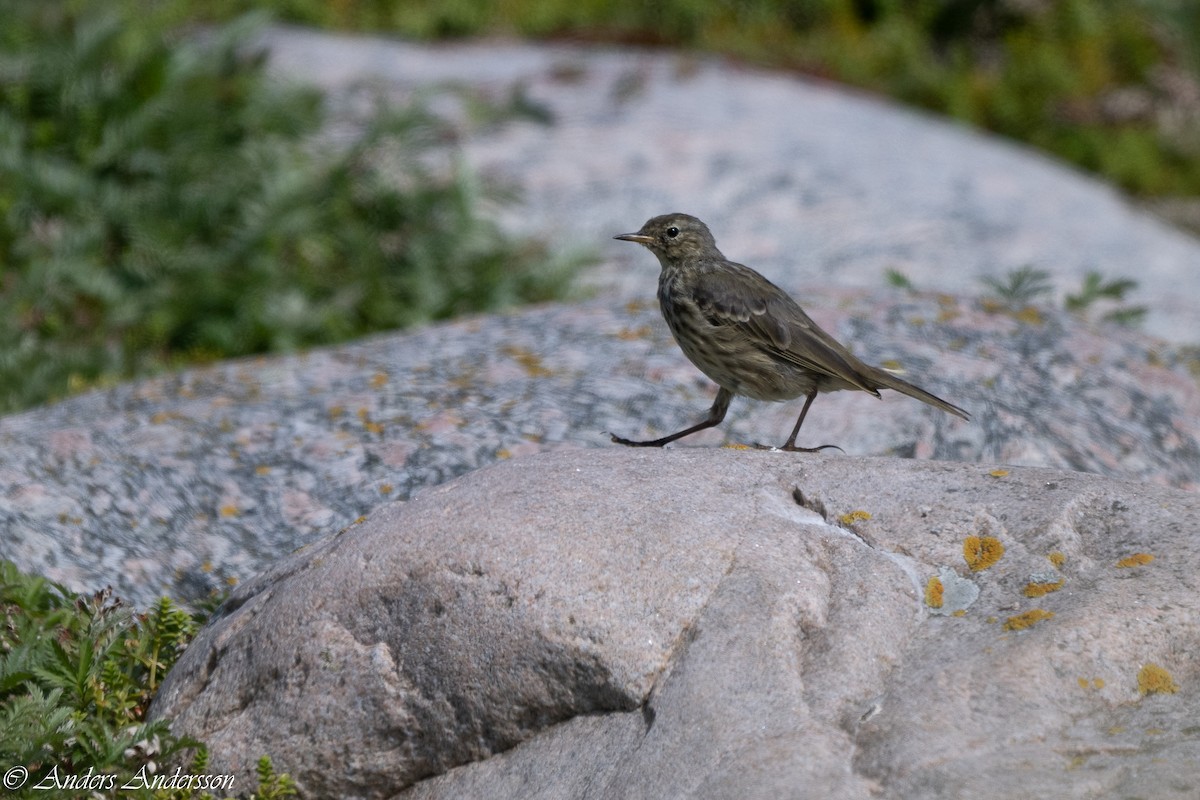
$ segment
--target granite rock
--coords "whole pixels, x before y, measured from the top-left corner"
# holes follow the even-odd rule
[[[574,305],[553,305],[450,323],[291,356],[233,361],[116,387],[0,420],[0,556],[86,592],[111,583],[127,599],[146,605],[164,591],[186,602],[244,580],[292,550],[346,525],[375,507],[490,463],[572,445],[613,449],[605,431],[633,438],[664,434],[696,421],[710,405],[716,389],[678,351],[655,305],[603,299]],[[975,300],[937,295],[806,291],[811,315],[863,358],[906,368],[906,377],[971,412],[969,424],[902,396],[841,392],[818,398],[806,421],[800,444],[836,443],[851,455],[883,455],[1067,468],[1196,489],[1200,469],[1200,398],[1192,360],[1134,332],[1090,327],[1061,312],[1041,312],[1034,318],[988,309]],[[801,403],[765,404],[738,398],[723,425],[673,444],[680,449],[735,443],[783,443]]]
[[[1200,496],[1170,488],[1064,471],[722,448],[651,451],[568,449],[505,462],[417,494],[290,556],[239,588],[170,672],[152,710],[211,745],[212,769],[246,777],[264,752],[297,779],[304,797],[385,798],[743,797],[846,798],[1192,798],[1200,791],[1196,764],[1200,633]],[[958,614],[934,615],[936,579],[950,570],[980,591]]]

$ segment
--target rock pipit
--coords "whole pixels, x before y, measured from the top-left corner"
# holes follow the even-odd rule
[[[642,244],[656,255],[661,265],[658,294],[661,310],[675,339],[689,360],[720,387],[706,418],[698,424],[659,439],[638,442],[612,435],[613,442],[631,446],[659,447],[683,437],[721,423],[735,394],[765,401],[780,401],[806,397],[797,422],[782,450],[811,452],[830,447],[800,448],[794,444],[811,403],[821,391],[861,390],[879,397],[879,389],[893,389],[968,421],[967,412],[881,369],[862,362],[814,322],[792,298],[753,269],[724,258],[706,224],[691,215],[676,213],[653,217],[637,233],[617,235],[616,239]]]

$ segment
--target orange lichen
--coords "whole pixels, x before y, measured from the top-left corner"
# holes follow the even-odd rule
[[[1064,584],[1064,580],[1060,579],[1056,582],[1031,582],[1026,585],[1024,589],[1024,596],[1031,598],[1037,598],[1059,590]]]
[[[1049,553],[1047,557],[1054,567],[1061,569],[1066,561],[1066,555],[1058,551]]]
[[[856,510],[839,516],[839,522],[844,525],[851,525],[857,522],[869,520],[872,515],[868,512],[861,510]]]
[[[944,599],[944,587],[942,581],[935,576],[928,579],[925,589],[925,601],[928,606],[932,608],[942,608]]]
[[[964,558],[969,568],[973,571],[979,571],[989,568],[999,561],[1004,553],[1004,547],[998,539],[988,536],[981,537],[972,535],[964,539],[963,550]]]
[[[1141,668],[1138,675],[1138,689],[1142,696],[1155,693],[1165,693],[1172,694],[1177,692],[1179,688],[1168,671],[1162,667],[1152,663],[1148,663]]]
[[[1007,476],[1010,474],[1009,470],[1005,469],[998,468],[990,471],[989,475],[998,478]]]
[[[235,517],[239,515],[239,509],[234,504],[225,504],[219,510],[220,517]]]
[[[648,326],[644,325],[636,328],[623,328],[616,334],[619,339],[628,341],[632,340],[649,339],[653,334],[653,330]]]
[[[1145,565],[1154,560],[1154,556],[1146,553],[1136,553],[1120,560],[1116,563],[1116,567],[1121,568],[1130,568]]]
[[[387,385],[389,378],[388,374],[383,371],[377,371],[372,377],[370,381],[370,386],[375,389],[380,389]]]
[[[1042,621],[1052,618],[1055,613],[1041,609],[1030,609],[1032,610],[1008,618],[1004,624],[1004,630],[1013,631],[1025,630]]]
[[[529,377],[547,377],[553,375],[552,371],[545,367],[540,356],[524,348],[510,345],[502,348],[502,352],[517,362],[524,370]]]

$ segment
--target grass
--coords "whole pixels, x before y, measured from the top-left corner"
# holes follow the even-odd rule
[[[165,720],[147,721],[147,711],[164,677],[191,640],[205,615],[188,613],[165,597],[144,613],[137,613],[106,590],[80,596],[42,577],[22,573],[11,562],[0,560],[0,763],[8,776],[23,769],[28,777],[20,787],[5,784],[13,797],[46,798],[79,798],[89,789],[88,797],[139,798],[159,800],[211,800],[212,794],[192,789],[151,789],[148,785],[156,775],[171,775],[165,764],[183,762],[182,774],[203,775],[207,767],[207,753],[201,742],[172,735]],[[290,778],[275,773],[268,758],[259,761],[259,787],[250,796],[256,800],[278,800],[296,795]]]

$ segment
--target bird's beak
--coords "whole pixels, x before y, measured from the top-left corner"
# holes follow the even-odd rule
[[[615,236],[613,239],[633,242],[645,245],[649,245],[654,242],[654,238],[651,236],[639,233],[628,233]]]

